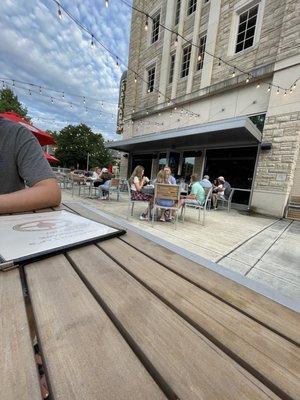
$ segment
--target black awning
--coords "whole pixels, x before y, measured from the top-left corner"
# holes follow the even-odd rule
[[[261,133],[248,117],[239,117],[190,126],[186,127],[147,134],[124,140],[116,141],[107,143],[106,147],[124,152],[145,151],[156,151],[170,148],[174,149],[179,148],[208,147],[229,146],[235,146],[256,145],[261,142],[262,137]]]

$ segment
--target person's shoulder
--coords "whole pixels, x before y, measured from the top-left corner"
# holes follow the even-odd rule
[[[11,141],[20,140],[26,140],[34,138],[33,134],[26,128],[20,124],[9,120],[4,118],[0,118],[0,127],[1,135],[7,135]]]

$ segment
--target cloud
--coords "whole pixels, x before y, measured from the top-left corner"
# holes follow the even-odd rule
[[[65,95],[64,100],[61,94],[44,90],[39,95],[39,89],[25,85],[14,89],[20,100],[28,109],[29,114],[37,125],[43,129],[61,129],[64,124],[86,122],[94,131],[103,133],[110,140],[118,137],[115,133],[119,82],[122,72],[126,68],[123,64],[118,71],[115,66],[115,58],[110,55],[95,41],[95,47],[91,48],[91,38],[87,33],[83,32],[64,13],[61,21],[57,15],[57,7],[53,0],[44,0],[37,2],[30,0],[1,0],[0,5],[0,29],[1,33],[0,50],[0,78],[9,78],[32,83],[65,92],[98,99],[98,101],[86,99],[86,106],[79,97]],[[127,63],[130,29],[131,10],[119,0],[110,1],[110,7],[106,9],[103,1],[82,0],[65,0],[60,3],[91,31],[95,37]],[[50,99],[45,96],[53,96],[53,105]],[[86,112],[85,106],[94,110]],[[104,107],[100,106],[103,99]]]

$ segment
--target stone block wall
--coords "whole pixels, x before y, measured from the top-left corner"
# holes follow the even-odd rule
[[[263,133],[263,142],[272,142],[272,150],[261,151],[258,162],[254,186],[254,189],[261,189],[269,191],[274,191],[289,192],[292,185],[294,172],[300,144],[300,112],[267,117]]]

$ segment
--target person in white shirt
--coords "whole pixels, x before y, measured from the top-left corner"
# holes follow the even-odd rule
[[[153,197],[153,196],[147,194],[142,192],[141,189],[142,191],[143,186],[149,182],[148,178],[144,176],[144,167],[138,165],[134,170],[130,178],[131,199],[135,201],[150,201],[149,205],[144,212],[140,215],[140,219],[143,220],[149,219],[146,217],[149,213],[149,206],[151,210],[152,207]]]

